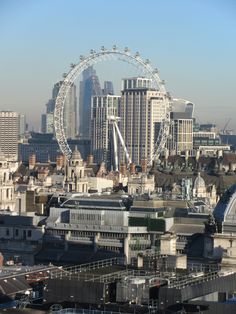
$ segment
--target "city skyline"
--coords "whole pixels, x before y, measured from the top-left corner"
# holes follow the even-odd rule
[[[20,2],[15,0],[7,1],[2,0],[0,6],[2,48],[0,61],[1,77],[0,93],[1,97],[0,110],[11,110],[27,114],[27,121],[39,128],[41,114],[51,94],[51,86],[62,78],[62,73],[68,71],[70,62],[78,62],[81,54],[87,55],[92,48],[98,50],[103,45],[109,47],[116,43],[119,48],[127,46],[133,51],[139,51],[144,59],[149,58],[153,66],[159,69],[161,78],[167,81],[166,87],[173,97],[179,97],[188,99],[196,105],[196,118],[202,122],[215,122],[221,128],[225,125],[226,121],[235,114],[234,86],[235,82],[234,73],[236,69],[234,58],[236,51],[236,45],[234,40],[236,33],[236,23],[235,19],[236,9],[235,1],[181,1],[177,3],[169,1],[164,2],[150,0],[138,3],[132,0],[125,3],[115,1],[108,7],[105,1],[80,3],[76,1],[32,1],[24,0]],[[97,73],[101,81],[109,80],[114,81],[116,76],[121,78],[128,75],[119,72],[122,66],[117,66],[115,71],[104,62]],[[236,124],[232,119],[227,127],[236,129]],[[95,28],[97,36],[93,37]],[[116,15],[117,21],[113,22]]]

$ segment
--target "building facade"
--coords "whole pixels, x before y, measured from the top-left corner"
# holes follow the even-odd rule
[[[141,164],[141,160],[150,158],[159,132],[162,119],[165,117],[166,109],[166,95],[158,91],[151,88],[151,80],[143,77],[135,77],[137,78],[124,79],[122,83],[122,93],[119,114],[121,119],[120,124],[120,129],[125,143],[131,159],[133,163]],[[120,153],[120,159],[124,162],[124,157],[122,151]]]
[[[57,140],[53,138],[53,134],[44,134],[32,132],[30,137],[27,142],[19,143],[19,155],[22,162],[28,162],[30,155],[35,154],[37,162],[47,162],[49,159],[52,163],[56,161],[56,157],[61,153]],[[90,148],[90,140],[74,139],[68,139],[68,143],[72,150],[74,150],[76,145],[81,153],[83,159],[85,160],[89,154]]]
[[[41,129],[42,133],[53,133],[54,131],[54,124],[53,113],[45,113],[47,114],[42,114],[41,119]]]
[[[1,111],[0,114],[0,147],[5,156],[8,161],[17,161],[18,159],[18,149],[19,127],[19,115],[17,112],[5,111]]]
[[[15,203],[14,186],[12,178],[12,175],[10,167],[9,167],[6,159],[5,156],[1,150],[0,151],[0,209],[3,210],[9,210],[13,211],[15,208]]]
[[[91,110],[91,151],[94,156],[95,162],[99,163],[103,161],[107,164],[111,164],[111,125],[109,121],[109,116],[118,116],[118,109],[120,102],[120,96],[107,95],[105,96],[96,96],[92,97]]]
[[[20,137],[24,135],[26,131],[26,118],[25,114],[19,114],[19,135]]]

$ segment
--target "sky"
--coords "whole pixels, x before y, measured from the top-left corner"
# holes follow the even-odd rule
[[[45,110],[45,104],[51,96],[52,86],[62,78],[62,74],[68,71],[71,62],[78,63],[80,55],[88,55],[91,49],[99,50],[101,46],[111,48],[115,44],[120,48],[129,47],[134,53],[138,50],[144,59],[148,58],[153,66],[159,69],[160,77],[166,81],[166,88],[174,98],[183,98],[192,101],[195,105],[195,116],[200,123],[212,122],[217,124],[221,129],[229,120],[228,127],[236,131],[236,103],[235,99],[236,77],[236,0],[228,0],[111,0],[0,0],[0,110],[12,110],[26,114],[27,120],[35,130],[39,129],[41,115]],[[104,63],[99,68],[98,74],[101,78],[106,80],[123,77],[122,66],[114,66]]]

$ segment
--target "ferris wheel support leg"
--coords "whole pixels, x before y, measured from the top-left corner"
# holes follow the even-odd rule
[[[116,130],[113,122],[112,127],[113,138],[114,154],[114,167],[115,171],[118,171],[118,152],[117,139]]]
[[[116,121],[114,123],[119,139],[121,143],[122,147],[124,150],[128,164],[131,164],[131,160],[129,154],[125,145],[124,139],[123,138],[121,134]]]

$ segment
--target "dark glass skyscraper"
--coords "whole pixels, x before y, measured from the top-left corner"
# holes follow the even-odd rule
[[[83,71],[82,77],[82,81],[80,82],[80,86],[79,109],[79,131],[80,135],[84,138],[90,138],[90,131],[91,109],[91,102],[92,96],[98,96],[102,95],[102,92],[99,80],[95,70],[94,70],[92,66],[89,67]]]

